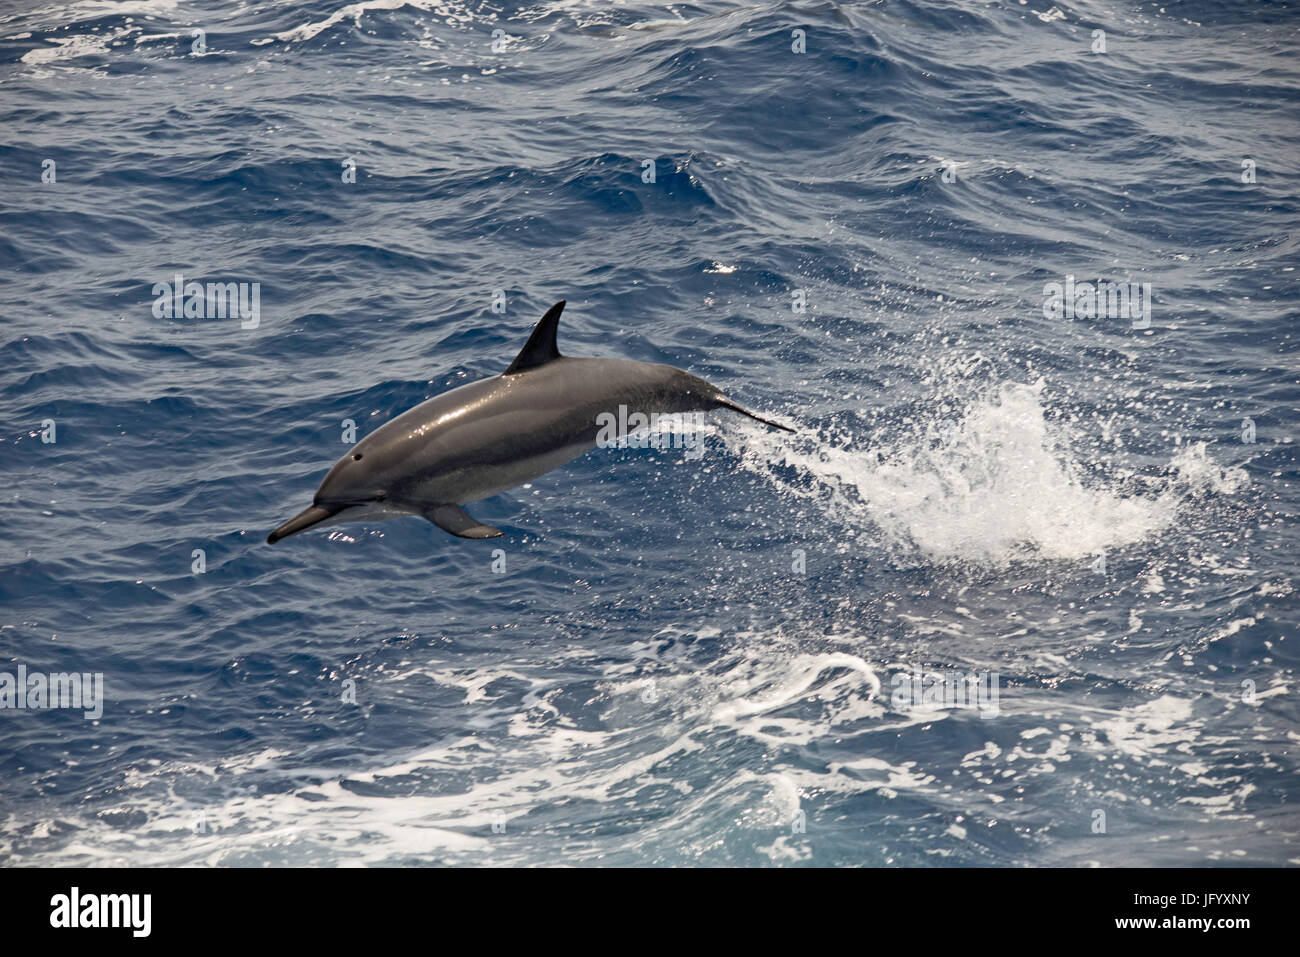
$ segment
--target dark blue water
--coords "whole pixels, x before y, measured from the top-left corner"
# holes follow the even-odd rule
[[[103,673],[105,705],[98,721],[72,710],[0,710],[0,859],[7,863],[174,864],[1280,864],[1300,861],[1297,603],[1300,49],[1294,4],[967,2],[672,4],[134,0],[5,5],[0,16],[0,522],[0,671]],[[506,537],[464,542],[416,518],[339,526],[266,546],[266,532],[307,504],[354,420],[360,436],[427,397],[506,368],[544,308],[562,297],[562,351],[673,363],[708,378],[746,405],[800,426],[794,438],[715,412],[701,458],[650,449],[601,450],[470,510]],[[202,282],[260,283],[260,320],[155,317],[153,287],[178,273]],[[1068,277],[1150,285],[1150,318],[1045,315],[1045,287]],[[929,708],[894,694],[914,674],[997,677],[996,708]]]

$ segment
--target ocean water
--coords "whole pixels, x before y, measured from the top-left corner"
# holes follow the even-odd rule
[[[0,862],[13,865],[1176,865],[1300,863],[1297,677],[1300,49],[1294,3],[1046,0],[721,3],[61,0],[0,5],[0,672],[102,674],[103,711],[0,709]],[[563,297],[562,351],[673,363],[709,379],[745,405],[799,427],[791,437],[728,413],[710,413],[703,451],[604,449],[470,509],[506,537],[463,542],[416,518],[338,526],[267,546],[266,532],[301,508],[348,443],[429,396],[505,369],[546,307]],[[186,280],[259,284],[257,321],[155,315],[156,284]],[[1052,283],[1133,282],[1148,311],[1056,312]],[[960,707],[911,692],[973,677],[985,695]]]

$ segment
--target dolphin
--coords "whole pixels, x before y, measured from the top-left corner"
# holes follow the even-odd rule
[[[580,456],[597,445],[601,413],[616,415],[621,405],[644,416],[728,408],[779,430],[796,431],[740,407],[709,382],[670,365],[618,359],[562,357],[556,345],[558,321],[566,303],[563,299],[549,309],[535,327],[525,346],[503,374],[464,385],[432,398],[395,417],[359,442],[328,471],[310,506],[269,533],[268,544],[307,530],[345,522],[418,515],[457,537],[476,539],[494,538],[504,533],[473,518],[461,507],[528,482]]]

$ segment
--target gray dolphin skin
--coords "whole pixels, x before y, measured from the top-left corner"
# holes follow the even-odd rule
[[[351,521],[418,515],[457,537],[482,539],[504,534],[471,518],[461,507],[535,479],[594,448],[600,431],[598,416],[626,407],[628,414],[667,414],[727,408],[785,432],[794,430],[761,417],[732,402],[707,381],[672,366],[628,360],[560,356],[556,343],[557,322],[566,303],[561,299],[542,317],[522,351],[502,375],[464,385],[428,400],[394,418],[360,441],[328,471],[310,506],[275,529],[266,540],[272,544],[303,531]]]

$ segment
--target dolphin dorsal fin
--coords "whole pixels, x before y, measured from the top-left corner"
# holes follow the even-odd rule
[[[560,300],[547,311],[537,324],[526,344],[504,374],[509,375],[535,368],[560,357],[556,342],[556,338],[559,318],[566,304],[566,300]]]

